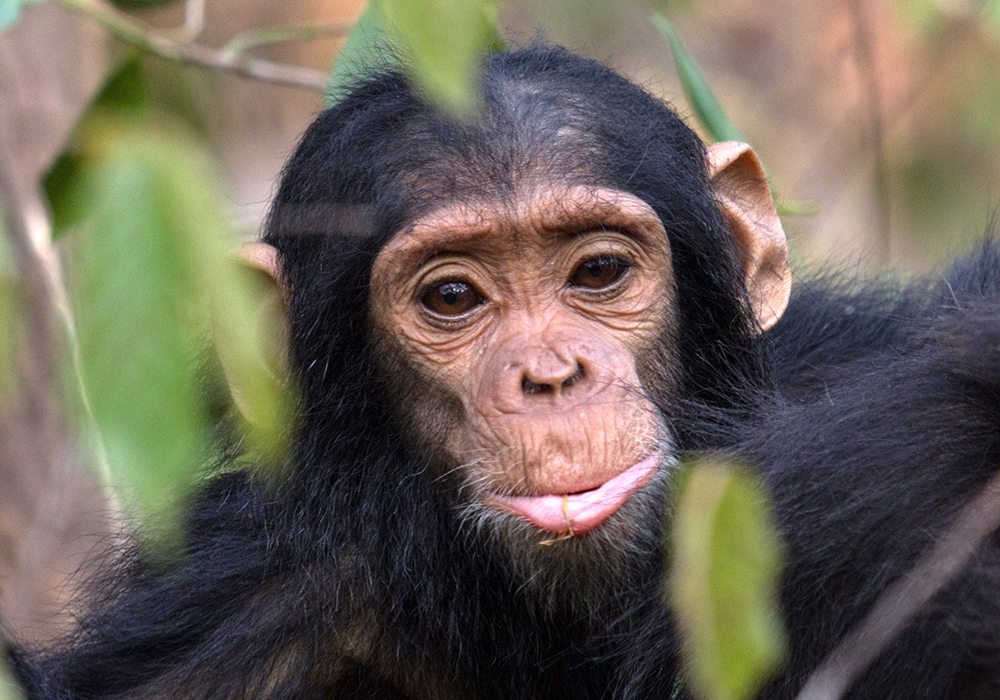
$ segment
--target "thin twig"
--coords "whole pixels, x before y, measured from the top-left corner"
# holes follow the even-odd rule
[[[200,36],[204,29],[205,24],[207,0],[186,0],[185,8],[184,33],[184,40],[188,42],[193,42]]]
[[[35,288],[32,296],[55,312],[62,326],[70,351],[74,376],[79,396],[94,443],[96,467],[100,484],[110,504],[117,508],[118,500],[114,489],[108,456],[84,381],[82,361],[78,337],[59,258],[52,242],[52,228],[46,211],[37,192],[27,193],[20,191],[9,169],[11,158],[0,158],[0,163],[7,162],[7,167],[0,166],[0,196],[3,200],[6,228],[22,259],[24,268],[36,276],[30,281]],[[55,351],[49,347],[49,354],[53,355]]]
[[[1000,527],[1000,471],[989,480],[981,493],[964,507],[952,525],[915,567],[883,591],[866,618],[847,634],[819,668],[815,669],[796,700],[838,700],[905,627],[914,614],[957,575],[985,538]]]
[[[342,22],[322,25],[296,25],[264,28],[251,30],[238,34],[229,41],[222,49],[238,56],[250,49],[259,46],[292,41],[306,41],[324,38],[334,38],[346,36],[354,25],[349,22]]]
[[[882,254],[885,261],[891,260],[892,250],[892,223],[888,160],[885,150],[882,100],[869,25],[865,20],[861,4],[864,0],[848,0],[847,5],[853,26],[854,44],[858,69],[861,74],[867,98],[869,128],[874,158],[874,183],[877,200],[882,240]]]
[[[98,23],[106,30],[124,41],[163,59],[224,71],[267,82],[305,89],[322,93],[326,90],[327,77],[324,72],[309,68],[278,63],[261,59],[243,57],[222,49],[216,49],[199,44],[177,41],[143,27],[129,16],[98,0],[53,0],[58,4],[67,9],[84,15]]]

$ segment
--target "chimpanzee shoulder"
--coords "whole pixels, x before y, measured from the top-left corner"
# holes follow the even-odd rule
[[[775,378],[784,393],[791,399],[800,399],[823,391],[836,376],[862,372],[863,368],[852,363],[885,353],[896,354],[912,352],[927,336],[931,325],[940,320],[960,315],[964,306],[1000,292],[1000,249],[991,228],[972,250],[945,267],[904,279],[888,271],[868,272],[828,265],[818,270],[806,269],[795,287],[785,314],[768,334]]]

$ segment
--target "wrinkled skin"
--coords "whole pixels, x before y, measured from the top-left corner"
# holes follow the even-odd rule
[[[593,528],[613,513],[627,494],[648,481],[660,459],[660,446],[668,439],[659,414],[640,386],[635,359],[658,340],[672,341],[674,289],[668,240],[659,219],[644,202],[626,193],[577,187],[567,191],[530,191],[517,198],[513,207],[465,204],[437,210],[396,235],[378,256],[373,273],[373,308],[376,321],[422,375],[461,401],[464,418],[445,435],[445,448],[452,463],[463,465],[480,498],[558,496],[593,491],[639,463],[653,461],[619,495],[579,520],[569,516],[545,529],[579,532]]]

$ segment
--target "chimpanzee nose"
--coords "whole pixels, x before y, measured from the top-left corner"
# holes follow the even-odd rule
[[[583,380],[586,376],[586,372],[582,363],[577,358],[569,359],[551,350],[546,349],[532,357],[523,367],[521,381],[521,390],[525,395],[548,394],[557,394],[566,390]]]
[[[483,359],[483,371],[473,390],[483,412],[497,411],[513,414],[529,413],[539,411],[565,410],[585,404],[614,383],[616,375],[607,368],[623,364],[618,358],[591,343],[571,338],[568,342],[526,343],[509,343],[496,347],[493,353]]]

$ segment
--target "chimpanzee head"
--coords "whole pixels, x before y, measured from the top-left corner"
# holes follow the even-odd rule
[[[758,335],[777,320],[788,301],[789,277],[784,237],[759,162],[745,145],[728,143],[707,148],[668,106],[599,64],[551,47],[490,56],[483,72],[483,111],[473,123],[457,123],[424,103],[399,73],[380,73],[361,82],[311,126],[285,170],[263,242],[272,248],[255,248],[254,258],[278,277],[290,300],[292,361],[303,391],[302,470],[314,470],[316,479],[400,480],[418,473],[458,519],[515,551],[515,559],[533,572],[554,560],[605,560],[610,571],[623,551],[641,541],[656,546],[665,479],[678,448],[692,446],[683,430],[681,406],[697,404],[731,409],[745,399],[739,388],[764,380]],[[337,469],[367,458],[372,471],[351,477]]]

